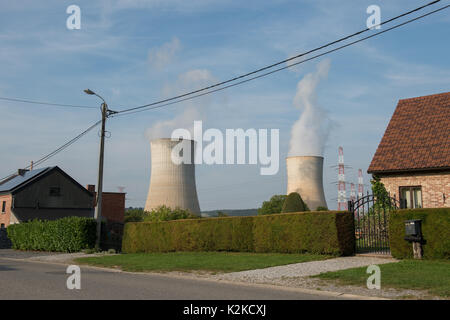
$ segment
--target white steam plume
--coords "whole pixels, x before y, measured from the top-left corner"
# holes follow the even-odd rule
[[[322,156],[329,131],[330,123],[327,112],[320,107],[317,102],[316,88],[320,81],[328,76],[330,65],[330,60],[324,60],[318,64],[316,71],[308,74],[298,83],[295,97],[293,101],[294,106],[302,111],[299,119],[294,124],[291,130],[291,138],[290,143],[289,156]]]

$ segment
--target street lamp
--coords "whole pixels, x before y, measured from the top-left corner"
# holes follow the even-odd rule
[[[89,95],[94,95],[100,98],[103,102],[101,106],[102,118],[101,138],[100,143],[100,151],[99,160],[97,192],[95,211],[94,217],[97,222],[97,227],[96,248],[100,249],[101,227],[102,205],[102,197],[103,177],[104,155],[104,148],[105,130],[106,120],[111,114],[118,113],[109,109],[104,99],[99,95],[89,89],[85,89],[84,92]]]

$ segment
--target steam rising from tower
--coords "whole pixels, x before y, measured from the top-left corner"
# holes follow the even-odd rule
[[[330,126],[330,122],[326,112],[317,104],[316,90],[317,86],[322,79],[327,77],[330,65],[329,59],[318,64],[316,72],[308,74],[297,84],[297,91],[294,100],[294,106],[302,111],[301,115],[292,127],[289,152],[289,156],[286,160],[287,168],[287,193],[298,192],[311,210],[315,210],[319,207],[327,207],[323,186],[323,153]]]
[[[150,185],[144,210],[149,211],[163,205],[174,209],[178,207],[183,209],[187,209],[196,214],[200,214],[200,210],[196,187],[195,174],[194,153],[195,143],[191,140],[173,140],[169,138],[151,140],[151,174]],[[179,143],[183,144],[183,150],[190,150],[191,158],[190,163],[175,164],[172,160],[172,150]]]

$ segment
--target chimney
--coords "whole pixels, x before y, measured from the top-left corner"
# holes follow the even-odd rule
[[[30,171],[34,170],[33,169],[34,162],[32,160],[30,166]]]
[[[86,187],[87,190],[92,193],[95,193],[95,185],[90,184],[89,183]]]
[[[18,169],[18,175],[22,176],[27,172],[29,171],[26,169]]]

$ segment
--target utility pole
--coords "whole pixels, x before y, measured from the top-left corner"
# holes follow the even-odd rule
[[[100,98],[103,102],[101,106],[102,121],[100,142],[99,163],[98,172],[97,193],[95,210],[94,217],[97,223],[96,241],[95,245],[96,249],[100,249],[102,214],[102,200],[103,178],[104,156],[104,146],[105,134],[106,120],[111,114],[118,113],[115,111],[109,110],[107,105],[104,99],[90,89],[86,89],[84,92],[90,95],[95,95]]]

